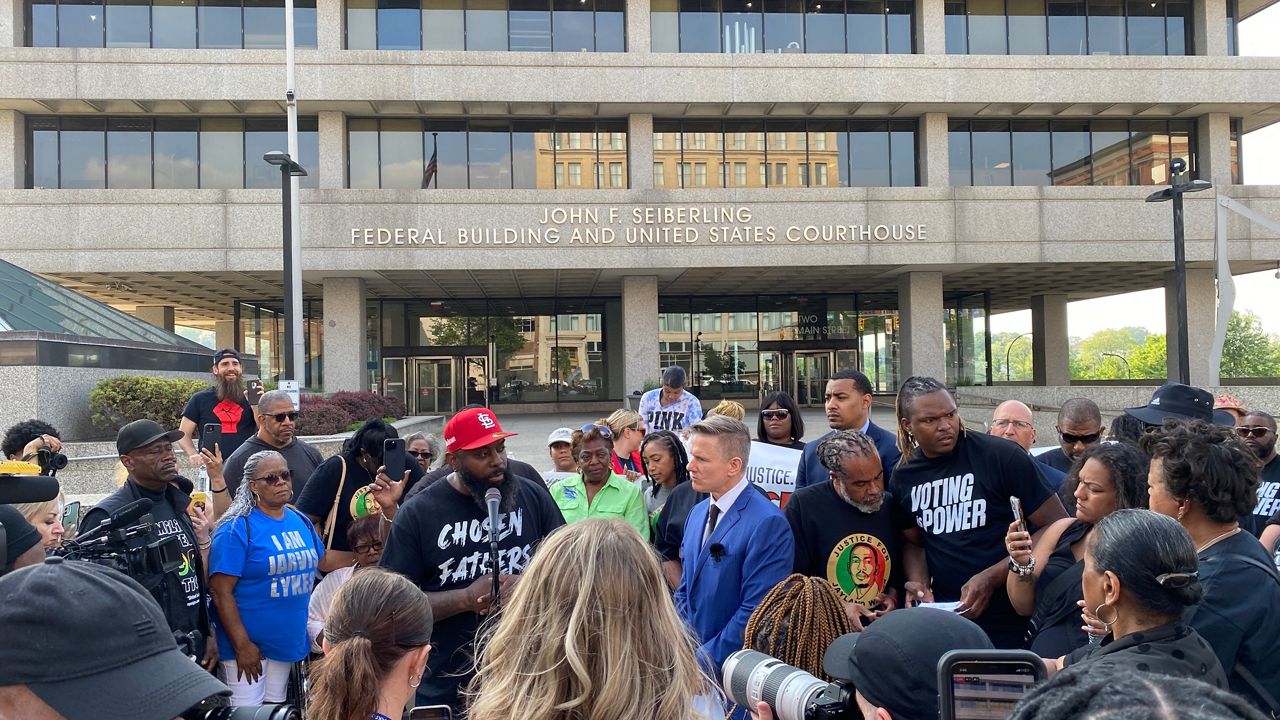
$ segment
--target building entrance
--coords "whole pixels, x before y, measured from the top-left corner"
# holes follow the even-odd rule
[[[825,386],[832,373],[844,368],[857,368],[859,361],[858,350],[851,348],[829,348],[820,349],[785,349],[761,351],[761,372],[763,393],[780,390],[788,392],[800,407],[820,407],[824,404]],[[776,344],[761,342],[763,346]]]

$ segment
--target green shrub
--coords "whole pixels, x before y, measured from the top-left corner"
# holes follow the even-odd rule
[[[341,434],[347,431],[349,426],[353,424],[354,418],[343,408],[329,401],[321,395],[303,394],[301,398],[302,408],[294,431],[300,436],[327,435]]]
[[[114,435],[123,425],[138,419],[149,418],[167,429],[177,429],[180,423],[182,411],[191,395],[208,388],[209,384],[201,380],[125,375],[100,381],[90,393],[89,404],[92,424],[97,430]]]

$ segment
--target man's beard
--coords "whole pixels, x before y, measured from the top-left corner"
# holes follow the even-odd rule
[[[237,375],[234,380],[229,380],[226,376],[218,375],[216,383],[216,391],[218,400],[225,400],[230,399],[234,401],[243,400],[245,395],[245,387],[243,383],[243,376]]]
[[[883,505],[886,495],[882,492],[877,501],[873,504],[862,503],[854,501],[850,498],[840,484],[836,481],[834,488],[841,499],[862,512],[869,514],[874,514],[878,512]]]
[[[1259,460],[1267,460],[1275,449],[1276,444],[1274,441],[1266,446],[1258,445],[1254,451],[1256,454]]]
[[[509,465],[504,470],[503,479],[498,485],[494,485],[485,477],[481,477],[470,474],[465,468],[458,468],[457,473],[462,483],[469,491],[476,505],[482,510],[487,512],[487,506],[485,500],[485,493],[492,488],[497,488],[502,493],[502,499],[499,507],[502,512],[509,512],[515,509],[518,498],[520,487],[518,476],[514,475]]]

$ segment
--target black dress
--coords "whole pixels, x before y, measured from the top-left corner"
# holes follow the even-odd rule
[[[1036,583],[1036,606],[1027,630],[1028,648],[1041,657],[1058,658],[1087,644],[1088,636],[1081,628],[1080,610],[1076,602],[1083,598],[1081,584],[1084,562],[1075,558],[1071,545],[1082,539],[1092,525],[1076,519],[1062,534]]]
[[[1132,633],[1118,639],[1106,638],[1101,646],[1081,648],[1069,654],[1064,660],[1064,667],[1075,665],[1089,665],[1089,672],[1103,672],[1113,675],[1136,671],[1155,673],[1175,677],[1194,678],[1223,689],[1228,689],[1228,681],[1220,663],[1212,648],[1201,635],[1183,622],[1179,621]]]

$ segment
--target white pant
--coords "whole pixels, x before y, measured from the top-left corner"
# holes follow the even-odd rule
[[[244,677],[237,677],[237,663],[233,660],[222,661],[226,684],[232,691],[230,702],[231,706],[254,705],[285,702],[292,663],[263,658],[261,662],[262,674],[256,682],[251,683]]]

